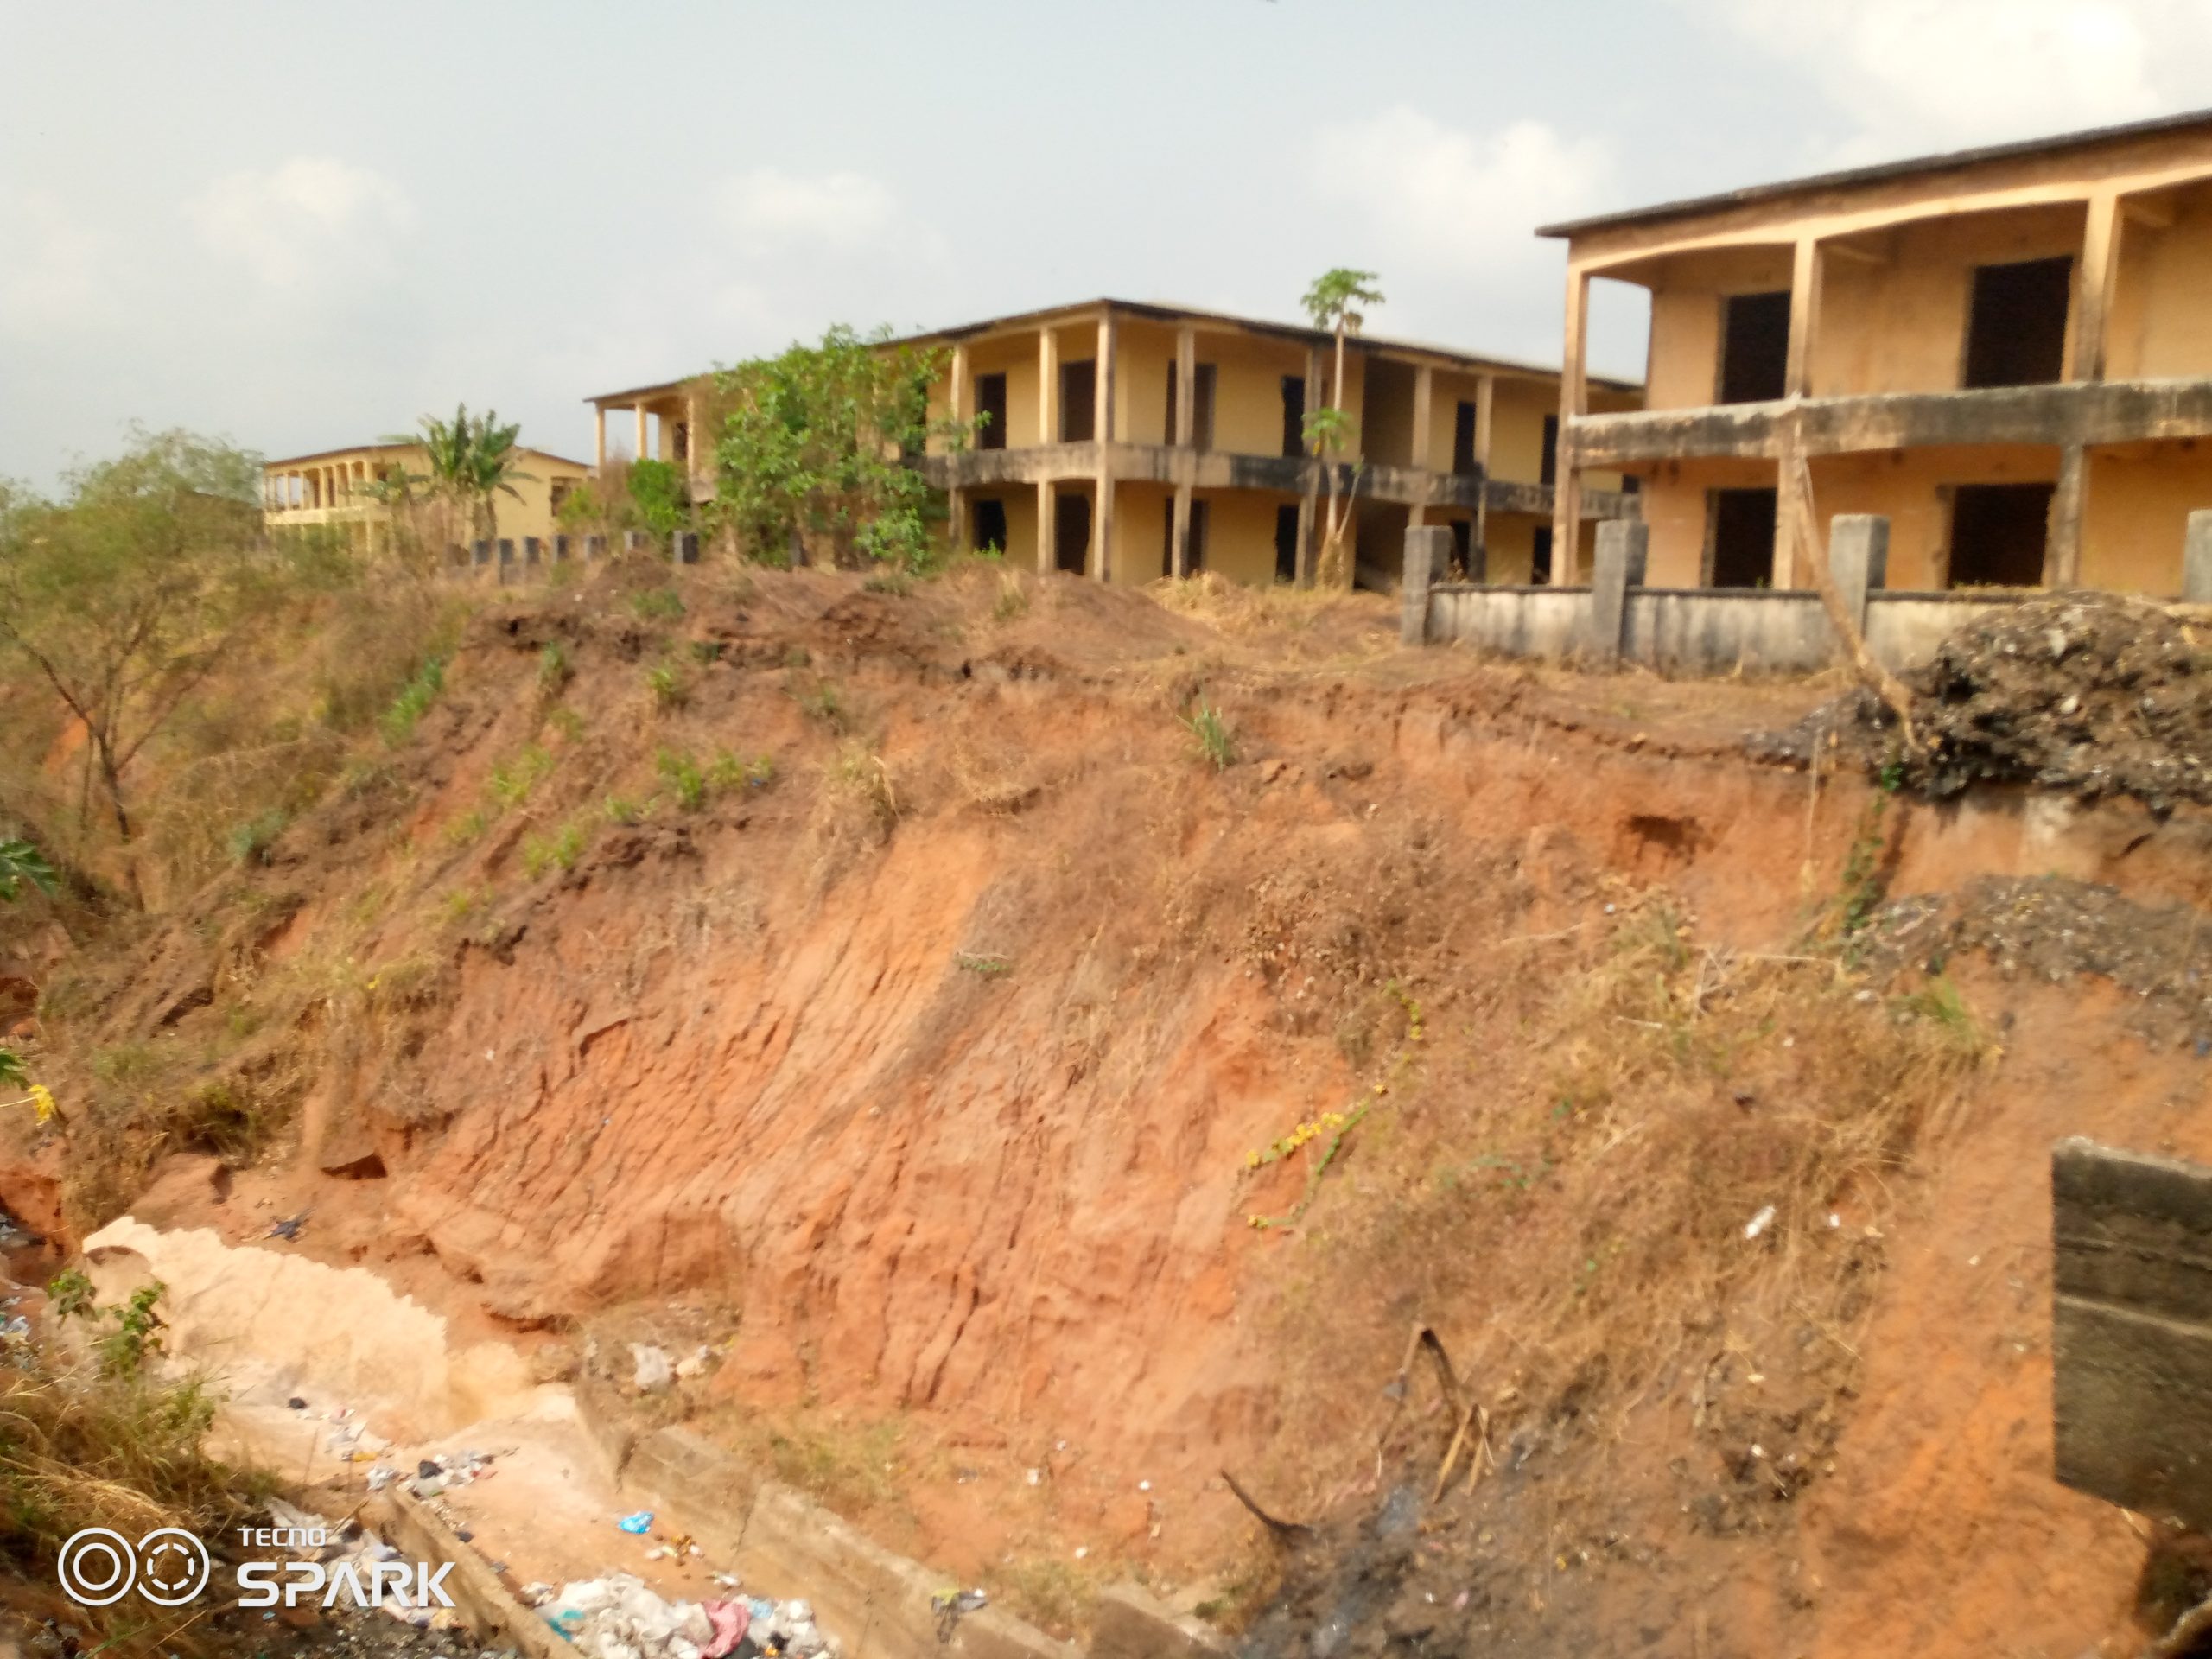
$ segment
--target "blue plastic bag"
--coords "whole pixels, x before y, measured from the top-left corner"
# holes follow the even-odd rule
[[[643,1535],[648,1532],[653,1522],[653,1512],[645,1510],[640,1510],[618,1519],[617,1524],[623,1532],[633,1535]]]

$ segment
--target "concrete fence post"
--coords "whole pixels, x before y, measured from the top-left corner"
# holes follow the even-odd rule
[[[680,564],[696,564],[699,561],[699,537],[695,531],[679,531],[675,533],[671,542],[675,562]]]
[[[1829,569],[1845,613],[1863,638],[1866,631],[1869,593],[1885,587],[1891,521],[1879,514],[1835,515],[1830,522]]]
[[[564,533],[552,537],[551,558],[556,563],[567,562],[570,557],[570,537]]]
[[[488,540],[478,539],[472,543],[472,562],[474,566],[482,567],[489,564],[492,558],[492,544]]]
[[[524,561],[526,565],[534,567],[540,563],[543,552],[543,543],[540,538],[534,537],[524,537]]]
[[[587,563],[594,563],[603,560],[607,556],[607,540],[603,535],[588,535],[585,539],[584,556]]]
[[[646,549],[648,539],[645,532],[633,530],[624,533],[624,547],[626,553],[635,555],[644,552]]]
[[[2183,595],[2183,603],[2212,604],[2212,510],[2192,511],[2188,518],[2184,550]]]
[[[1449,526],[1413,526],[1405,532],[1402,590],[1401,645],[1418,646],[1427,643],[1430,588],[1446,575],[1453,545]]]
[[[1626,641],[1627,590],[1643,585],[1649,530],[1643,522],[1626,519],[1608,519],[1598,525],[1591,596],[1592,653],[1596,663],[1610,666],[1618,664]]]

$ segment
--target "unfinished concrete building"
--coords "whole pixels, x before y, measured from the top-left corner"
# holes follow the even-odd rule
[[[915,336],[908,344],[945,347],[945,366],[931,392],[931,417],[984,417],[976,443],[958,454],[936,441],[922,464],[930,480],[948,493],[950,536],[961,549],[998,548],[1014,563],[1128,584],[1208,570],[1244,583],[1313,581],[1327,480],[1302,442],[1305,416],[1331,400],[1333,339],[1321,331],[1178,308],[1101,299]],[[1344,402],[1356,420],[1356,449],[1339,461],[1339,489],[1355,487],[1351,570],[1365,585],[1395,586],[1409,524],[1450,525],[1459,563],[1497,582],[1543,581],[1569,562],[1554,558],[1552,482],[1560,374],[1551,369],[1363,335],[1349,341]],[[1576,533],[1588,542],[1587,521],[1633,510],[1611,475],[1586,474]],[[1586,379],[1578,396],[1600,410],[1637,408],[1639,390],[1630,384]]]
[[[1569,249],[1556,537],[1573,540],[1593,475],[1622,472],[1640,481],[1654,586],[1802,587],[1811,579],[1796,538],[1796,454],[1806,456],[1813,516],[1878,513],[1891,520],[1888,585],[1910,588],[2079,585],[2160,594],[2178,593],[2186,514],[2212,505],[2212,111],[1844,172],[1551,226]],[[1583,366],[1591,282],[1602,277],[1649,289],[1651,317],[1645,409],[1615,412],[1592,396]]]

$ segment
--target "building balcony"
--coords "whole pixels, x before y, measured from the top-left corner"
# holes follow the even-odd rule
[[[1808,457],[1942,446],[2037,445],[2063,448],[2212,436],[2212,378],[2116,382],[2072,382],[1987,389],[1824,397],[1580,416],[1569,421],[1561,440],[1562,465],[1605,467],[1696,457],[1780,458],[1793,442]]]
[[[1115,442],[1109,447],[1110,473],[1116,482],[1147,482],[1199,489],[1243,489],[1294,495],[1327,486],[1319,463],[1303,457],[1239,454],[1176,446]],[[1361,499],[1409,506],[1454,507],[1551,516],[1554,493],[1546,485],[1391,465],[1335,463],[1339,492],[1356,490]],[[923,456],[918,461],[925,478],[933,487],[971,491],[1056,482],[1094,482],[1100,471],[1100,446],[1095,440]],[[1585,490],[1584,510],[1592,518],[1634,516],[1634,497],[1612,492]]]

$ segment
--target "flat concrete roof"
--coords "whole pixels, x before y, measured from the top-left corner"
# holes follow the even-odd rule
[[[996,329],[1041,322],[1054,317],[1108,309],[1160,322],[1211,321],[1314,345],[1332,345],[1334,335],[1306,324],[1281,322],[1166,302],[1141,302],[1104,296],[902,335],[889,343],[901,344],[935,340],[958,340]],[[1471,367],[1555,378],[1562,372],[1560,365],[1473,353],[1447,346],[1362,332],[1348,336],[1352,341],[1373,348],[1433,356]],[[1642,383],[1590,376],[1589,384],[1618,391],[1640,391]]]
[[[1907,159],[1752,186],[1721,194],[1687,199],[1542,226],[1535,233],[1541,237],[1566,238],[1594,230],[1660,222],[1823,191],[1878,183],[2011,159],[2094,149],[2136,139],[2199,130],[2212,133],[2212,109],[2198,111],[2148,120]]]
[[[1209,321],[1314,345],[1330,345],[1334,336],[1304,324],[1285,323],[1179,305],[1099,297],[892,337],[886,344],[901,345],[935,340],[957,340],[994,330],[1043,322],[1053,318],[1105,310],[1162,322]],[[1561,373],[1560,366],[1469,353],[1451,346],[1361,333],[1349,336],[1353,342],[1372,348],[1428,355],[1471,368],[1554,378]],[[636,399],[675,393],[686,383],[677,380],[588,397],[582,401],[596,405],[629,406]],[[1589,385],[1622,392],[1642,391],[1641,382],[1588,376]]]
[[[403,442],[382,442],[349,445],[308,454],[264,460],[264,469],[328,460],[340,456],[393,452],[423,448],[420,439]],[[517,446],[517,453],[542,458],[590,472],[589,464],[530,446]]]

